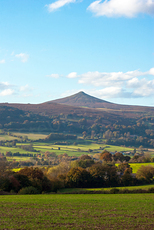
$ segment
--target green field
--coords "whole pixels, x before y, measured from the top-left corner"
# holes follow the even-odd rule
[[[7,152],[11,151],[13,153],[19,152],[20,153],[24,153],[27,154],[25,153],[37,154],[34,152],[27,151],[17,147],[12,147],[0,146],[0,152],[5,154]]]
[[[154,162],[152,163],[129,163],[130,167],[132,168],[132,172],[135,173],[137,172],[139,168],[143,165],[143,166],[147,166],[150,165],[154,167]],[[115,165],[118,166],[118,164]]]
[[[47,134],[32,133],[20,133],[16,132],[12,134],[15,134],[13,135],[25,137],[26,136],[29,138],[27,139],[34,140],[43,139],[47,137]]]
[[[15,156],[11,156],[13,157],[6,157],[7,159],[7,161],[14,161],[12,160],[21,161],[27,161],[31,160],[31,157]]]
[[[109,195],[105,194],[93,195],[86,194],[82,195],[68,195],[54,194],[52,195],[22,195],[0,196],[0,229],[77,229],[115,229],[132,229],[136,230],[145,229],[154,229],[154,198],[153,194],[114,194]]]
[[[11,134],[24,137],[27,136],[31,141],[32,142],[22,143],[17,143],[15,147],[0,146],[0,152],[5,154],[10,151],[13,153],[19,152],[20,154],[25,153],[23,154],[30,153],[34,155],[37,153],[43,154],[47,151],[53,152],[57,155],[63,154],[65,153],[69,155],[67,156],[75,156],[79,157],[84,154],[88,154],[93,155],[96,153],[100,153],[105,149],[109,151],[109,152],[113,152],[120,151],[118,152],[125,151],[133,151],[133,148],[122,147],[120,146],[108,145],[102,144],[98,142],[90,140],[86,140],[79,138],[75,141],[76,145],[73,144],[74,140],[67,141],[71,143],[72,144],[64,145],[56,145],[55,146],[54,141],[48,143],[42,142],[36,142],[36,140],[43,139],[47,136],[47,134],[29,133],[18,133],[16,132]],[[30,144],[34,145],[33,146],[34,150],[39,151],[37,152],[33,152],[24,150],[18,147],[20,145],[28,145]],[[24,156],[23,157],[19,157],[13,156],[15,157],[7,158],[9,161],[14,159],[17,161],[21,160],[22,161],[30,160]],[[0,138],[4,140],[10,140],[16,138],[8,135],[0,135]],[[136,172],[141,165],[142,164],[135,164],[135,163],[130,165],[133,169],[133,172],[136,173]],[[151,153],[153,154],[154,153],[151,148]],[[19,138],[19,141],[21,141],[21,138]]]
[[[48,143],[38,143],[34,142],[33,145],[34,149],[43,153],[47,151],[54,152],[58,155],[61,154],[66,153],[70,156],[76,155],[74,156],[80,156],[83,154],[89,154],[88,149],[89,150],[90,148],[93,152],[90,153],[90,154],[101,153],[103,150],[100,149],[100,147],[112,152],[117,151],[130,151],[134,150],[131,148],[129,148],[117,146],[108,145],[98,144],[93,143],[89,144],[67,145],[56,145]],[[60,147],[60,150],[57,149]],[[19,143],[18,145],[20,145]],[[79,150],[80,148],[80,152]]]
[[[19,140],[20,138],[15,137],[7,135],[0,135],[0,141],[8,141],[15,140],[15,139]]]

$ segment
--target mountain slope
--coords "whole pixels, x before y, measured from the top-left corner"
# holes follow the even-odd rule
[[[36,114],[48,116],[60,115],[62,113],[66,115],[68,114],[72,114],[74,113],[82,115],[86,114],[88,116],[94,115],[106,116],[111,118],[118,116],[133,118],[143,116],[141,115],[148,116],[154,116],[154,107],[139,106],[123,105],[111,103],[104,100],[99,99],[89,95],[83,92],[78,93],[71,96],[39,104],[24,104],[4,103],[0,103],[0,106],[13,107],[18,109],[29,112],[28,111]]]
[[[47,102],[45,103],[58,103],[60,104],[73,106],[90,108],[97,109],[101,109],[105,110],[106,109],[118,111],[122,111],[124,112],[129,111],[148,112],[153,113],[154,111],[154,107],[139,106],[129,105],[124,105],[116,104],[91,96],[81,91],[81,92],[78,93],[71,96]]]
[[[93,108],[106,108],[106,104],[111,104],[111,103],[104,100],[99,99],[95,97],[89,95],[81,91],[81,92],[78,93],[67,97],[55,100],[49,102],[47,103],[52,103],[52,102],[56,103],[69,105],[74,106],[84,107]]]

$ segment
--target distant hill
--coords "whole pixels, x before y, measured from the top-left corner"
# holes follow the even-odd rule
[[[89,95],[82,91],[78,93],[70,96],[55,100],[47,102],[45,103],[56,103],[66,105],[81,107],[89,108],[102,109],[118,110],[123,111],[137,111],[146,112],[153,111],[154,113],[154,107],[139,106],[127,105],[122,105],[109,102]]]
[[[106,141],[106,144],[133,146],[137,147],[142,145],[146,148],[154,148],[154,107],[124,105],[122,105],[111,103],[88,95],[83,92],[80,92],[74,95],[60,99],[39,104],[30,104],[0,103],[0,129],[5,132],[35,132],[41,133],[45,132],[52,133],[64,133],[82,136],[84,132],[90,138],[98,138],[105,137]]]
[[[93,115],[108,116],[113,119],[113,116],[115,120],[118,115],[125,117],[134,118],[140,116],[141,114],[153,116],[154,114],[154,107],[138,106],[125,105],[115,104],[89,95],[83,92],[78,93],[71,96],[55,100],[54,100],[39,104],[33,104],[27,103],[29,104],[7,103],[0,103],[0,106],[11,107],[28,112],[30,112],[41,115],[46,116],[51,116],[58,115],[62,113],[66,115],[75,113],[78,114],[85,114],[88,116]]]
[[[103,100],[97,98],[89,95],[85,93],[82,91],[78,93],[70,96],[55,100],[54,100],[47,103],[53,103],[51,102],[57,103],[69,105],[74,106],[84,107],[93,108],[106,108],[107,103],[108,104],[112,104],[110,102]]]

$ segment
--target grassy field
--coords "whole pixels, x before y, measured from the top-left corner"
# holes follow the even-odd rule
[[[61,154],[66,153],[70,156],[76,155],[74,156],[80,156],[83,154],[89,154],[88,150],[90,149],[94,152],[91,152],[91,154],[100,153],[104,150],[99,149],[101,148],[100,147],[112,152],[117,151],[131,151],[134,149],[130,148],[123,147],[117,146],[107,145],[99,144],[91,143],[93,144],[89,144],[67,145],[56,145],[48,143],[35,143],[34,141],[33,146],[35,150],[43,152],[43,153],[47,151],[54,152],[58,155]],[[57,149],[60,147],[60,150]],[[19,145],[18,143],[17,145]],[[80,148],[80,152],[79,150]]]
[[[7,159],[7,161],[14,161],[12,160],[21,161],[28,161],[32,158],[28,157],[18,156],[13,156],[11,157],[6,157]]]
[[[37,153],[24,150],[20,148],[18,148],[18,145],[28,145],[31,143],[36,151],[40,151],[41,154],[43,154],[47,151],[53,152],[57,155],[63,154],[65,153],[69,155],[67,156],[76,156],[78,157],[84,154],[90,154],[94,155],[96,153],[100,153],[105,149],[109,151],[109,152],[124,151],[133,151],[133,148],[122,147],[120,146],[108,145],[97,143],[96,141],[79,139],[76,140],[77,145],[73,145],[74,140],[67,141],[71,143],[70,145],[55,145],[54,143],[55,141],[50,142],[52,143],[36,142],[36,140],[45,138],[48,134],[28,133],[17,133],[16,132],[11,134],[24,137],[27,136],[32,141],[29,143],[16,143],[17,147],[12,147],[0,146],[0,152],[5,154],[10,151],[13,153],[17,152],[22,153],[30,153],[34,155]],[[0,135],[0,138],[4,140],[10,140],[16,138],[8,135]],[[18,161],[19,160],[29,160],[29,158],[25,159],[25,157],[19,159],[18,157],[14,157],[12,158],[8,158],[9,160],[14,159]],[[141,165],[138,165],[132,164],[134,174],[137,170]],[[153,154],[154,153],[151,149],[151,153]],[[93,150],[90,153],[89,150]]]
[[[7,152],[11,151],[13,153],[19,152],[20,153],[26,153],[37,154],[34,152],[27,151],[17,147],[12,147],[0,146],[0,152],[5,154]]]
[[[34,141],[39,139],[43,139],[47,137],[47,134],[32,133],[18,133],[14,132],[16,133],[11,133],[17,136],[22,136],[23,137],[27,136],[29,138],[27,139],[33,140],[34,140]]]
[[[19,140],[20,138],[15,137],[7,135],[0,135],[0,141],[8,141],[15,140],[15,139]]]
[[[154,167],[154,162],[152,163],[129,163],[129,164],[132,169],[133,173],[136,173],[141,166],[144,165],[142,166],[146,166],[150,165]],[[115,165],[118,166],[118,164]]]
[[[154,229],[154,198],[153,194],[114,194],[109,195],[105,194],[99,195],[91,195],[87,194],[81,195],[66,195],[54,194],[52,195],[24,195],[0,196],[0,229],[78,229],[113,229],[117,230],[130,229],[138,230],[149,229]]]

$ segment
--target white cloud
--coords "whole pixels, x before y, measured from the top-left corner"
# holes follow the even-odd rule
[[[0,90],[6,89],[11,87],[11,85],[7,82],[0,82]]]
[[[55,78],[59,78],[61,76],[58,74],[50,74],[52,75],[47,75],[47,77]]]
[[[75,0],[59,0],[55,2],[45,6],[49,7],[48,8],[49,12],[55,11],[56,10],[62,7],[67,4],[71,3],[75,3],[77,1]]]
[[[116,87],[112,86],[111,87],[107,87],[102,89],[98,89],[90,90],[89,93],[90,94],[95,96],[96,97],[104,99],[111,98],[128,98],[132,97],[130,92],[127,91],[121,87],[115,86]]]
[[[102,0],[97,0],[90,4],[88,8],[86,9],[92,12],[97,16],[117,17],[127,17],[131,18],[136,16],[140,13],[154,15],[154,0],[106,0],[102,2]]]
[[[69,78],[76,78],[77,77],[77,73],[76,72],[72,72],[66,76]]]
[[[151,81],[147,81],[147,82],[134,90],[133,95],[137,97],[145,97],[154,96],[154,80],[153,82]]]
[[[25,94],[21,96],[25,98],[35,96],[32,94]]]
[[[19,90],[23,92],[27,92],[32,90],[32,88],[30,88],[28,84],[24,86],[21,86]]]
[[[1,60],[0,59],[0,64],[4,64],[5,63],[5,59]]]
[[[0,97],[3,96],[3,97],[5,96],[9,96],[14,95],[20,97],[28,97],[29,95],[33,95],[31,94],[30,94],[33,89],[34,88],[31,88],[27,83],[25,86],[13,85],[9,84],[11,83],[5,82],[0,82]]]
[[[8,96],[13,94],[14,93],[14,89],[13,88],[15,87],[7,82],[0,82],[0,89],[1,93],[0,91],[0,96]]]
[[[12,89],[7,89],[3,90],[1,93],[0,91],[0,96],[9,96],[13,94],[14,92],[14,90]]]
[[[150,75],[154,75],[154,68],[151,68],[149,71],[149,73]]]
[[[99,86],[105,86],[116,85],[118,86],[124,84],[124,82],[129,80],[135,77],[142,76],[147,74],[147,72],[141,72],[137,70],[133,71],[130,71],[125,73],[121,72],[113,72],[109,73],[103,72],[101,73],[97,71],[95,72],[88,72],[80,75],[77,77],[80,77],[79,82],[79,83],[84,84],[88,84],[93,85],[98,87]]]
[[[154,95],[154,80],[148,79],[149,77],[153,76],[154,71],[153,73],[154,68],[152,68],[148,71],[144,72],[137,70],[133,71],[129,71],[125,73],[123,72],[113,72],[109,73],[103,72],[102,73],[97,71],[95,72],[89,72],[79,75],[76,74],[78,73],[70,73],[67,77],[73,76],[74,74],[74,77],[78,77],[78,83],[86,85],[90,85],[96,88],[93,93],[93,95],[97,95],[101,98],[113,98],[117,97],[126,98],[147,97],[152,96]]]
[[[19,53],[21,54],[16,54],[15,57],[21,59],[21,63],[22,62],[24,63],[28,61],[29,55],[25,53]]]

